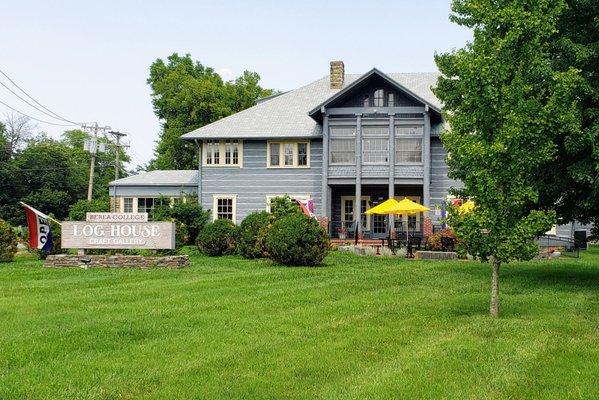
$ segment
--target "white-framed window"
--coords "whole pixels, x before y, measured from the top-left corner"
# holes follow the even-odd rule
[[[384,91],[383,89],[379,89],[374,92],[374,107],[383,107],[384,105]]]
[[[266,210],[267,212],[271,212],[271,202],[273,198],[280,197],[287,195],[292,199],[297,200],[309,200],[313,197],[312,196],[308,194],[295,194],[281,193],[283,194],[278,194],[266,195]]]
[[[126,197],[124,198],[123,199],[123,212],[126,213],[132,213],[134,212],[133,203],[133,198],[131,197]]]
[[[203,164],[205,166],[235,166],[242,167],[243,142],[241,140],[233,139],[227,139],[225,140],[208,140],[204,141]]]
[[[388,107],[394,107],[395,105],[394,97],[394,93],[390,92],[392,93],[388,93]]]
[[[310,141],[280,141],[282,142],[267,141],[267,167],[272,168],[310,168]]]
[[[237,195],[223,194],[219,194],[217,195],[213,195],[213,205],[212,216],[213,220],[222,219],[226,219],[230,220],[234,223],[236,223],[236,203]]]
[[[404,163],[422,163],[422,138],[397,138],[395,144],[396,158],[395,162],[399,164]]]

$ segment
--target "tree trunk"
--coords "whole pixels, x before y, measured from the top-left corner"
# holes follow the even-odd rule
[[[500,303],[499,296],[499,274],[501,262],[494,258],[492,265],[492,284],[491,293],[490,312],[491,316],[495,317],[499,316]]]

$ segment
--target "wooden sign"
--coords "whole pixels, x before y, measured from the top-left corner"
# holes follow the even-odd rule
[[[129,223],[134,222],[148,222],[148,213],[120,213],[98,212],[87,212],[86,215],[86,222],[127,222]]]
[[[96,222],[66,221],[62,223],[61,244],[62,248],[95,249],[175,249],[175,224],[171,222],[148,222],[144,223],[136,222]]]

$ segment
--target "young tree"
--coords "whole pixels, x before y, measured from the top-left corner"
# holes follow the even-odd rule
[[[246,71],[241,77],[234,81],[225,83],[213,69],[193,60],[189,54],[181,57],[175,52],[164,61],[158,58],[150,67],[150,76],[147,81],[152,90],[152,101],[155,113],[162,122],[162,130],[155,151],[155,158],[148,167],[152,169],[196,169],[195,150],[191,144],[181,140],[180,136],[193,130],[253,105],[256,99],[272,94],[272,90],[263,89],[258,84],[260,78],[258,74]]]
[[[445,114],[451,128],[441,136],[449,155],[447,159],[450,177],[461,180],[465,187],[457,194],[473,198],[477,205],[474,212],[465,216],[453,212],[450,222],[470,253],[483,261],[492,261],[491,315],[499,316],[499,273],[501,264],[512,260],[529,259],[539,252],[534,238],[549,229],[555,218],[555,212],[539,207],[539,189],[542,183],[537,171],[556,155],[555,136],[580,129],[574,91],[580,79],[576,70],[555,71],[550,62],[550,42],[556,32],[557,19],[565,8],[563,0],[541,0],[532,1],[453,0],[450,20],[473,30],[474,39],[465,48],[434,56],[442,75],[434,92],[444,102]]]

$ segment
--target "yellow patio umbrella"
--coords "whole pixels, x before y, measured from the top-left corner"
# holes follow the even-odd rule
[[[397,201],[394,199],[389,199],[382,203],[366,211],[366,214],[382,214],[386,215],[391,214],[415,214],[421,212],[428,211],[428,208],[411,200],[405,197],[402,201]],[[406,240],[409,234],[409,228],[407,223],[406,225]]]
[[[475,207],[475,205],[474,201],[470,200],[469,200],[464,203],[458,208],[458,212],[461,214],[467,214],[473,211]]]
[[[389,199],[366,211],[365,214],[371,215],[372,214],[383,215],[396,214],[396,211],[399,207],[401,203],[394,199]]]

